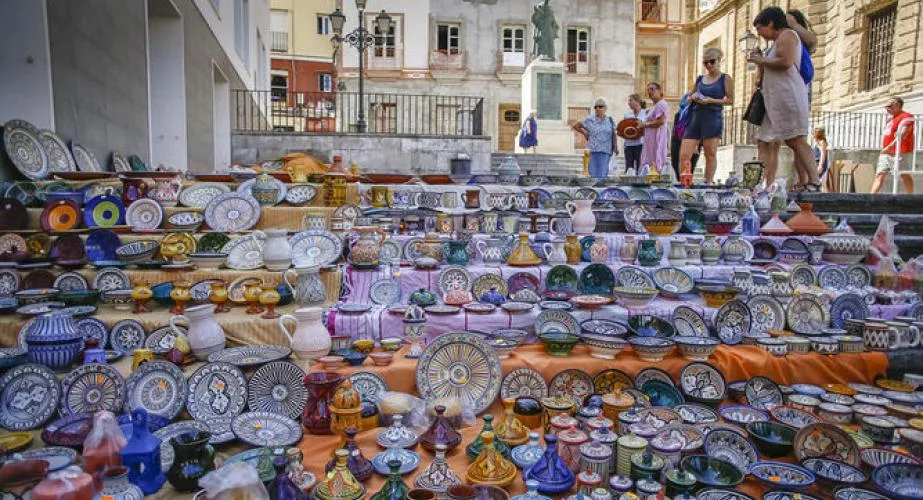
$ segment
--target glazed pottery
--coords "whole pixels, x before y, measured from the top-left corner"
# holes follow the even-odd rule
[[[165,207],[171,207],[176,206],[179,194],[182,187],[182,183],[178,177],[164,178],[155,179],[154,187],[148,191],[147,196],[153,199]]]
[[[744,261],[747,257],[749,250],[749,246],[746,241],[742,239],[739,235],[730,235],[721,246],[723,257],[726,262],[731,263],[738,263]]]
[[[200,360],[206,360],[210,354],[223,350],[226,344],[226,337],[223,329],[217,321],[214,314],[215,304],[204,304],[185,309],[185,314],[171,316],[169,322],[170,326],[177,336],[185,336],[191,347],[193,355]],[[188,327],[185,331],[179,328],[176,323],[180,318],[188,322]]]
[[[123,465],[128,468],[127,479],[133,484],[137,486],[147,495],[153,494],[160,490],[166,480],[166,476],[161,469],[161,439],[155,436],[149,431],[147,411],[142,408],[137,408],[131,412],[132,431],[127,443],[119,452]]]
[[[354,477],[360,481],[364,481],[371,477],[374,472],[373,464],[363,455],[361,450],[354,438],[359,431],[355,428],[344,428],[345,440],[344,448],[349,452],[349,457],[346,464],[347,468]],[[324,471],[328,473],[335,468],[337,461],[335,457],[328,462]]]
[[[283,279],[286,285],[291,291],[296,302],[302,307],[319,307],[324,305],[327,299],[326,288],[319,276],[320,266],[297,266],[293,269],[290,269],[283,273]],[[296,275],[294,285],[290,278],[292,272]]]
[[[565,240],[565,244],[564,248],[566,256],[567,265],[577,265],[581,260],[582,248],[579,242],[576,234],[568,234]]]
[[[461,442],[461,436],[444,416],[446,407],[438,404],[434,409],[436,414],[435,418],[427,431],[421,435],[419,441],[423,448],[432,452],[436,451],[436,447],[440,445],[444,446],[446,450],[451,450],[458,446]]]
[[[558,495],[571,489],[575,482],[575,477],[573,473],[562,460],[557,452],[556,437],[548,433],[545,437],[546,446],[545,451],[541,458],[534,464],[523,472],[523,477],[526,481],[533,480],[538,482],[538,491],[547,495]]]
[[[710,234],[706,235],[701,247],[701,259],[703,264],[708,265],[714,265],[719,261],[722,253],[722,248],[720,243],[718,240],[716,235]]]
[[[262,244],[262,254],[264,266],[271,271],[280,271],[288,269],[291,265],[292,261],[292,248],[288,241],[286,229],[267,229],[263,231],[265,234],[265,240]]]
[[[486,432],[488,432],[494,435],[494,429],[492,424],[493,418],[493,414],[485,414],[483,417],[484,424],[476,439],[469,444],[466,448],[465,451],[469,458],[473,459],[479,456],[483,447],[482,435]],[[495,441],[493,444],[494,448],[503,456],[508,457],[510,453],[510,447],[501,441]]]
[[[512,483],[518,472],[514,464],[502,455],[494,446],[494,432],[487,431],[481,433],[482,448],[479,454],[466,470],[466,477],[469,482],[479,485],[492,485],[500,487],[505,487]]]
[[[331,341],[329,332],[322,322],[323,309],[316,307],[299,308],[292,314],[283,314],[278,320],[280,330],[289,341],[294,354],[299,358],[314,361],[328,354],[331,348]],[[287,321],[295,322],[296,327],[293,333],[286,326]]]
[[[435,459],[414,479],[414,485],[418,488],[424,488],[434,493],[431,498],[435,499],[437,494],[443,494],[451,487],[460,484],[461,481],[450,468],[445,458],[446,448],[442,443],[435,446]],[[407,498],[414,498],[410,494]]]
[[[24,338],[29,362],[44,365],[54,369],[63,369],[69,367],[77,358],[84,345],[84,336],[75,326],[73,316],[65,311],[53,311],[36,317]]]
[[[660,239],[644,239],[640,241],[640,245],[638,253],[638,261],[641,266],[648,267],[658,266],[661,262],[663,257],[663,248],[659,240]]]
[[[795,234],[816,235],[822,235],[830,232],[830,228],[815,214],[812,211],[813,204],[809,203],[799,203],[800,211],[785,223]]]
[[[402,464],[400,460],[395,459],[387,461],[387,465],[390,471],[388,478],[381,490],[371,496],[371,500],[389,500],[406,498],[409,488],[403,481],[400,472]]]
[[[101,500],[105,499],[118,500],[142,500],[145,494],[142,490],[129,481],[129,477],[128,469],[122,466],[110,468],[101,473],[99,478],[102,484],[101,488],[93,500]],[[164,482],[167,479],[161,474]]]
[[[634,263],[638,255],[638,246],[633,235],[624,235],[622,243],[619,248],[619,258],[623,263],[632,264]]]
[[[304,377],[303,382],[308,391],[308,397],[302,412],[302,425],[309,434],[331,434],[331,413],[330,409],[333,404],[333,396],[336,388],[344,378],[333,372],[319,371],[321,372],[310,372]]]
[[[387,235],[377,226],[354,226],[352,230],[357,233],[350,247],[349,257],[352,264],[361,267],[375,267],[379,265],[379,261],[381,250],[381,245]]]
[[[216,451],[208,442],[211,437],[209,432],[198,431],[182,434],[169,440],[174,450],[174,460],[167,474],[167,479],[175,490],[183,492],[194,491],[198,489],[198,481],[206,474],[215,469],[214,456]]]
[[[323,480],[319,481],[312,491],[312,498],[319,500],[357,500],[361,499],[365,496],[366,488],[351,473],[347,467],[347,463],[350,452],[343,448],[335,450],[335,456],[336,464],[332,470],[328,472],[326,476]]]
[[[483,240],[477,240],[475,246],[482,259],[483,263],[489,265],[502,263],[504,259],[504,243],[503,239],[491,237]]]
[[[523,267],[534,266],[539,264],[543,261],[535,255],[529,244],[528,233],[519,233],[519,242],[510,254],[507,260],[507,264],[511,266]]]
[[[572,200],[567,202],[565,206],[573,221],[572,228],[579,235],[586,235],[591,234],[595,231],[596,225],[596,218],[592,210],[592,205],[593,201],[588,199],[582,200]]]

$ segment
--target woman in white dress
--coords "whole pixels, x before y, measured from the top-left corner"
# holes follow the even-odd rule
[[[754,26],[759,35],[773,44],[765,54],[754,51],[747,60],[758,65],[758,81],[762,90],[766,111],[764,119],[756,134],[759,156],[765,167],[766,187],[772,187],[778,165],[779,142],[783,142],[792,150],[795,157],[794,165],[800,180],[792,189],[816,192],[821,188],[816,168],[805,168],[814,164],[812,150],[806,138],[809,131],[809,108],[808,89],[800,73],[802,43],[797,33],[788,27],[785,11],[777,7],[767,7],[754,18]]]

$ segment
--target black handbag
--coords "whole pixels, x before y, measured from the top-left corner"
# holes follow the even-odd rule
[[[743,116],[743,120],[755,126],[760,126],[764,119],[766,111],[765,104],[760,81],[748,104]]]

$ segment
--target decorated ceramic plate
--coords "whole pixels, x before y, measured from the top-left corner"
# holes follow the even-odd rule
[[[742,301],[738,299],[732,299],[721,306],[715,314],[713,322],[719,338],[726,344],[734,345],[740,343],[744,336],[750,333],[752,322],[752,317],[748,306]]]
[[[493,402],[499,392],[502,375],[500,361],[495,351],[477,336],[464,333],[444,333],[427,345],[418,361],[416,371],[416,384],[421,396],[427,399],[452,396],[460,399],[463,404],[470,405],[477,415],[481,413]]]
[[[384,379],[376,373],[367,371],[358,371],[349,375],[348,378],[352,384],[353,388],[358,392],[362,401],[377,403],[385,392],[389,390],[388,386]]]
[[[685,423],[692,424],[698,424],[719,422],[720,417],[716,411],[704,405],[693,403],[684,403],[675,406],[673,409],[681,415]]]
[[[838,296],[830,305],[830,324],[833,328],[840,329],[844,327],[846,320],[851,319],[864,320],[870,316],[870,311],[868,306],[863,298],[857,294],[851,293],[846,293]]]
[[[434,304],[429,306],[424,307],[424,312],[431,314],[443,315],[454,314],[458,313],[461,309],[460,307],[451,305],[441,304]]]
[[[242,270],[252,270],[257,269],[263,266],[263,245],[265,241],[265,234],[261,232],[256,232],[249,235],[237,237],[229,242],[222,248],[221,253],[227,254],[226,262],[226,266],[231,269]]]
[[[575,368],[569,368],[561,371],[552,378],[548,386],[548,391],[551,396],[566,396],[579,405],[583,402],[585,397],[593,393],[595,389],[593,379],[585,371]]]
[[[789,328],[796,333],[809,335],[816,334],[828,325],[830,318],[830,313],[826,304],[819,297],[809,294],[797,294],[789,304],[786,315]]]
[[[231,428],[238,439],[253,446],[276,447],[285,447],[293,445],[301,439],[302,434],[301,425],[296,421],[286,416],[270,412],[252,411],[241,414],[234,418]]]
[[[290,418],[298,418],[307,400],[307,391],[302,381],[306,373],[299,366],[287,361],[274,361],[261,366],[252,374],[248,383],[248,405],[251,411],[269,412],[284,415]]]
[[[616,273],[616,284],[619,286],[647,288],[651,289],[656,288],[653,279],[641,268],[634,266],[622,266]]]
[[[723,400],[727,393],[727,384],[723,376],[717,368],[705,362],[694,362],[685,366],[681,371],[679,375],[679,381],[683,394],[694,399],[711,401],[718,400]]]
[[[507,283],[508,287],[508,291],[511,296],[520,290],[527,289],[537,294],[541,291],[541,282],[539,278],[533,274],[526,272],[516,272],[508,278]]]
[[[105,349],[108,343],[109,331],[106,325],[99,319],[91,317],[86,317],[75,320],[75,328],[82,333],[85,341],[92,340],[97,341],[97,346],[102,349]]]
[[[558,332],[567,333],[578,337],[580,333],[580,327],[573,315],[569,311],[551,310],[543,310],[537,317],[535,321],[535,332],[539,335],[547,333]]]
[[[474,296],[478,299],[489,292],[494,289],[504,297],[508,296],[508,282],[498,275],[489,273],[480,276],[473,281],[472,286]]]
[[[41,130],[39,133],[39,138],[44,148],[50,163],[50,167],[53,172],[72,172],[78,169],[72,154],[63,141],[53,132],[49,130]]]
[[[480,314],[485,314],[490,313],[496,310],[496,306],[494,304],[481,302],[470,302],[462,305],[463,309],[471,313]]]
[[[407,239],[404,243],[402,250],[402,254],[404,259],[412,261],[422,256],[420,251],[419,246],[423,241],[423,237],[412,237]]]
[[[111,194],[107,194],[95,197],[88,201],[83,211],[83,219],[86,227],[111,227],[125,224],[125,209],[120,198]]]
[[[385,239],[381,244],[379,254],[379,261],[382,263],[400,262],[401,258],[402,249],[400,245],[396,240],[390,239]]]
[[[40,180],[46,178],[51,173],[51,165],[44,146],[40,138],[40,133],[33,127],[21,126],[21,123],[10,121],[4,127],[3,139],[5,150],[15,166],[23,175],[32,180]]]
[[[555,265],[548,273],[545,279],[545,290],[566,291],[576,293],[579,287],[579,279],[577,273],[571,266],[563,265]]]
[[[118,290],[131,289],[132,285],[127,275],[121,270],[117,268],[104,268],[97,271],[92,281],[93,288],[102,292],[112,290]]]
[[[112,327],[109,337],[109,344],[113,349],[125,354],[131,354],[136,349],[143,347],[146,335],[146,331],[144,327],[139,321],[132,319],[123,319],[118,322]]]
[[[470,291],[472,286],[473,280],[471,275],[464,266],[451,265],[443,268],[440,273],[438,279],[438,285],[440,291],[444,297],[452,290],[457,290]]]
[[[12,368],[5,372],[0,380],[0,427],[12,431],[20,431],[34,429],[42,426],[55,414],[62,394],[62,388],[53,371],[44,365],[26,363]]]
[[[306,230],[295,234],[290,238],[289,243],[292,247],[293,265],[298,266],[304,266],[319,265],[324,266],[329,265],[337,261],[343,252],[343,242],[337,235],[325,230]]]
[[[85,290],[89,288],[87,280],[81,274],[71,271],[60,274],[55,280],[52,287],[62,291],[74,291]]]
[[[400,302],[401,296],[401,289],[398,283],[392,279],[381,279],[371,284],[369,291],[369,297],[372,303],[389,307]]]
[[[612,393],[621,388],[635,388],[635,383],[628,374],[621,370],[611,368],[600,371],[593,378],[593,383],[594,391],[599,394],[607,394]]]
[[[192,185],[183,190],[179,195],[178,200],[180,204],[187,207],[199,209],[205,209],[213,199],[222,194],[230,192],[230,188],[225,184],[220,183],[200,182]]]
[[[611,294],[612,290],[615,285],[615,278],[610,268],[604,264],[596,263],[592,263],[585,267],[579,276],[579,287],[581,292],[585,294]]]
[[[796,457],[800,462],[812,458],[825,458],[841,462],[858,467],[860,463],[859,448],[853,439],[844,431],[835,425],[824,423],[813,423],[805,426],[797,432],[794,442],[794,449]]]
[[[214,230],[227,233],[232,233],[245,231],[253,227],[260,220],[261,210],[259,203],[252,196],[234,192],[229,192],[218,195],[209,202],[205,210],[205,220],[209,227]]]
[[[795,429],[800,429],[810,424],[820,422],[819,417],[811,413],[792,406],[784,405],[779,405],[770,409],[770,414],[779,422]]]
[[[672,313],[672,322],[678,336],[710,337],[710,332],[702,316],[694,309],[688,306],[677,306]]]
[[[65,416],[82,413],[94,413],[100,410],[106,410],[117,413],[123,408],[126,396],[126,388],[125,381],[117,369],[107,364],[93,363],[77,367],[66,375],[62,381],[63,393],[60,405],[60,413]]]
[[[154,432],[154,435],[162,441],[160,448],[161,462],[161,466],[162,470],[168,470],[172,465],[174,458],[174,450],[170,442],[172,438],[188,433],[207,432],[211,429],[205,423],[194,420],[183,420],[163,427]]]
[[[19,290],[21,280],[19,272],[14,269],[2,268],[0,271],[0,296],[12,296],[15,292]]]
[[[291,205],[299,206],[307,203],[313,200],[317,193],[317,189],[315,186],[308,184],[300,184],[289,187],[284,200]]]
[[[530,397],[540,399],[548,395],[548,388],[546,383],[540,373],[530,368],[517,368],[508,373],[503,379],[500,390],[500,397],[504,399],[514,399],[520,397]]]
[[[626,206],[623,213],[624,215],[624,221],[627,232],[645,234],[648,232],[641,222],[641,219],[649,215],[649,210],[644,204],[633,204]]]
[[[337,208],[334,212],[334,217],[341,217],[348,220],[353,220],[362,215],[362,210],[358,206],[349,203],[345,203]]]
[[[106,229],[100,229],[90,233],[86,240],[85,251],[88,259],[92,262],[117,260],[115,249],[122,245],[121,241],[118,235],[113,231]]]
[[[838,265],[828,265],[823,267],[818,274],[818,285],[823,288],[838,291],[844,289],[848,286],[848,278],[845,272]]]
[[[74,463],[77,456],[76,450],[70,448],[58,446],[51,446],[37,449],[24,450],[16,453],[17,456],[23,460],[41,460],[48,463],[48,471],[52,472],[60,470]]]
[[[139,198],[130,204],[126,210],[125,217],[126,223],[131,226],[133,230],[137,231],[152,230],[160,227],[164,217],[164,211],[160,203],[150,198]]]
[[[65,199],[59,199],[45,205],[40,218],[40,223],[43,230],[51,232],[58,232],[69,231],[77,227],[81,220],[81,210],[79,206],[71,200]]]
[[[751,314],[752,322],[750,332],[760,334],[767,333],[772,330],[783,330],[785,326],[785,312],[781,303],[773,297],[765,294],[751,296],[747,303]]]
[[[143,363],[130,374],[127,380],[127,388],[128,394],[125,404],[125,411],[129,412],[136,408],[143,408],[150,414],[158,415],[172,420],[181,412],[185,405],[185,401],[188,390],[186,379],[181,369],[171,362],[160,360],[154,360]]]
[[[189,390],[186,403],[187,409],[192,417],[207,424],[212,435],[211,443],[220,443],[233,440],[235,436],[231,430],[231,424],[234,418],[242,412],[247,402],[247,381],[240,369],[232,364],[223,362],[210,362],[197,369],[188,380]]]
[[[868,267],[864,264],[859,263],[848,267],[846,271],[848,286],[859,289],[872,285],[872,275]]]
[[[755,446],[741,433],[724,429],[718,429],[706,434],[704,442],[704,451],[709,456],[730,462],[742,472],[746,474],[752,464],[760,460],[760,455]]]
[[[783,403],[783,395],[777,384],[765,377],[759,376],[754,376],[749,379],[745,386],[745,395],[749,405],[762,410],[769,410]]]
[[[72,141],[71,144],[71,148],[77,168],[82,172],[102,172],[103,170],[102,166],[93,153],[83,146]]]
[[[809,287],[815,285],[817,281],[817,275],[812,266],[804,263],[801,263],[794,266],[791,271],[791,284],[796,287],[799,286]]]
[[[221,362],[231,364],[242,368],[258,366],[267,363],[284,359],[288,357],[292,352],[290,347],[282,345],[248,345],[229,348],[213,353],[208,356],[209,363]]]

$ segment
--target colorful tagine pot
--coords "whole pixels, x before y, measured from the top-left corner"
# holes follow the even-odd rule
[[[420,436],[419,441],[423,448],[434,453],[437,445],[441,445],[445,446],[447,450],[451,450],[458,446],[461,442],[461,436],[452,425],[444,416],[447,407],[438,404],[434,409],[436,414],[432,424],[426,432]]]
[[[326,474],[325,478],[318,483],[312,491],[312,498],[319,500],[358,500],[364,497],[366,489],[349,471],[346,464],[350,453],[344,449],[339,449],[335,451],[336,459],[336,466]]]
[[[546,448],[542,458],[523,473],[523,479],[528,480],[534,480],[538,482],[538,491],[543,494],[550,495],[556,495],[568,491],[575,484],[575,476],[557,453],[556,438],[553,434],[547,434],[545,438]]]
[[[467,480],[471,483],[481,485],[491,485],[501,487],[505,487],[512,483],[518,472],[514,464],[502,456],[502,454],[494,448],[494,432],[486,431],[480,434],[482,445],[481,453],[468,467],[466,473]]]
[[[493,415],[489,414],[483,415],[484,425],[481,431],[476,439],[466,447],[466,454],[473,459],[480,455],[483,444],[481,436],[486,432],[490,432],[493,436],[494,430],[492,425]],[[494,443],[494,448],[505,457],[509,457],[510,453],[510,448],[505,444],[499,441]]]
[[[358,432],[355,427],[345,428],[346,441],[344,447],[348,452],[347,468],[357,480],[364,481],[371,477],[374,471],[372,463],[363,455],[361,450],[355,441],[355,437]],[[337,461],[336,456],[332,460],[327,463],[325,470],[328,473],[334,469]]]

